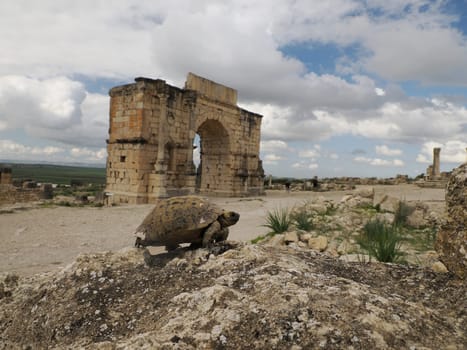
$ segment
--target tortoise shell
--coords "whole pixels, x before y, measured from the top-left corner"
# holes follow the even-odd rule
[[[217,220],[219,216],[223,213],[222,209],[205,198],[197,196],[182,196],[159,200],[154,208],[146,217],[136,231],[144,234],[146,240],[155,242],[176,244],[186,242],[193,242],[202,239],[202,234],[205,228]]]

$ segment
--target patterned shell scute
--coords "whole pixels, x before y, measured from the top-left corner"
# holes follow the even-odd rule
[[[173,197],[168,199],[160,200],[144,220],[140,227],[146,227],[145,231],[149,234],[151,239],[162,239],[167,236],[175,235],[179,232],[195,231],[205,228],[218,219],[219,215],[222,213],[222,209],[204,198],[195,196],[185,196],[181,197]]]

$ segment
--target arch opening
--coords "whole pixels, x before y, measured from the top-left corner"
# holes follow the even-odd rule
[[[199,126],[194,144],[199,147],[194,148],[193,161],[197,167],[196,178],[196,192],[202,194],[213,194],[226,192],[231,184],[227,183],[223,180],[229,177],[230,167],[230,140],[228,132],[220,122],[215,120],[207,120]],[[196,165],[197,159],[199,153],[199,164]],[[195,144],[198,140],[199,144]]]

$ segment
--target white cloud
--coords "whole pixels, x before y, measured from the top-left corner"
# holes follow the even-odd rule
[[[428,140],[436,139],[442,142],[447,142],[448,140],[465,138],[465,132],[467,124],[467,108],[463,106],[448,102],[444,100],[436,99],[429,100],[413,99],[403,103],[390,102],[385,104],[380,108],[371,112],[373,116],[367,116],[367,112],[362,113],[362,119],[356,121],[351,132],[356,135],[360,135],[365,137],[389,141],[400,141],[410,143],[426,142]]]
[[[152,44],[151,31],[162,23],[164,15],[163,5],[152,1],[131,1],[119,0],[113,1],[111,6],[90,0],[76,1],[65,1],[43,0],[39,2],[23,0],[12,2],[4,1],[0,2],[0,12],[2,16],[0,23],[0,32],[2,32],[2,54],[0,58],[0,74],[16,74],[41,78],[59,75],[83,74],[91,76],[122,77],[127,78],[147,74],[153,74],[156,70],[148,51]]]
[[[467,41],[459,32],[447,27],[444,22],[447,19],[435,14],[417,13],[396,20],[388,20],[375,24],[372,32],[369,32],[364,41],[371,53],[367,58],[362,60],[362,64],[369,70],[376,73],[385,78],[397,81],[410,80],[438,84],[454,83],[466,85],[467,81],[467,72],[465,67],[467,60]]]
[[[292,167],[296,169],[301,169],[306,168],[306,164],[303,162],[297,162],[293,164],[292,163]]]
[[[275,165],[279,163],[277,162],[281,160],[284,158],[279,155],[275,154],[267,154],[264,158],[263,163],[266,164],[271,165]]]
[[[62,130],[80,122],[82,116],[80,106],[85,97],[85,92],[83,84],[64,77],[58,77],[49,79],[41,80],[17,76],[0,76],[0,115],[3,121],[3,129],[9,129],[23,127],[32,129],[36,127],[43,127],[58,130]]]
[[[430,164],[432,163],[432,159],[431,161],[427,156],[422,154],[418,154],[416,158],[416,161],[419,163]]]
[[[258,103],[246,105],[247,109],[258,112],[264,116],[262,126],[262,136],[267,139],[282,140],[322,141],[334,136],[351,134],[384,141],[396,141],[410,143],[426,142],[427,140],[434,139],[445,142],[454,138],[459,139],[465,138],[465,131],[467,127],[467,107],[440,99],[421,99],[413,98],[409,99],[405,97],[399,102],[387,102],[375,109],[361,105],[362,109],[339,110],[323,110],[317,109],[307,112],[301,112],[296,108],[273,105],[263,105]]]
[[[27,155],[30,156],[49,156],[65,152],[63,148],[53,146],[39,147],[34,147],[28,146],[15,142],[11,140],[0,140],[0,154],[4,157],[22,157]]]
[[[70,150],[70,153],[73,157],[82,159],[88,161],[101,161],[105,160],[107,156],[107,152],[105,148],[100,149],[96,151],[97,150],[92,150],[88,148],[79,148],[75,147]]]
[[[2,56],[0,60],[0,74],[16,74],[37,77],[78,74],[122,78],[163,73],[162,77],[181,84],[187,71],[191,71],[232,84],[249,96],[273,96],[277,99],[286,92],[302,88],[310,78],[302,62],[282,54],[280,48],[289,44],[314,43],[336,45],[340,48],[361,46],[355,65],[392,80],[416,80],[424,82],[455,82],[465,84],[467,80],[465,65],[467,54],[466,38],[450,25],[458,16],[443,13],[442,2],[408,0],[404,1],[391,1],[388,6],[379,1],[330,0],[249,1],[244,0],[227,2],[182,0],[167,2],[117,0],[108,6],[85,0],[79,2],[44,0],[37,2],[19,0],[0,3],[2,42]],[[326,89],[328,77],[311,75],[311,80],[319,79]],[[23,28],[19,32],[11,28]],[[370,94],[375,95],[374,86]],[[324,91],[327,101],[329,95]]]
[[[309,164],[308,168],[312,170],[314,170],[318,168],[320,166],[316,163],[313,163]]]
[[[388,166],[400,167],[404,166],[405,163],[401,160],[397,159],[388,160],[379,158],[357,157],[356,158],[355,156],[354,161],[360,163],[365,163],[373,166],[377,166],[390,167]]]
[[[402,160],[398,159],[394,159],[393,161],[393,165],[397,167],[403,167],[405,164]]]
[[[72,147],[72,148],[67,147],[47,146],[40,147],[34,146],[30,146],[7,139],[0,139],[0,154],[2,158],[9,159],[27,161],[32,161],[43,160],[53,162],[82,162],[97,163],[101,164],[105,163],[107,153],[106,148],[96,149]]]
[[[266,141],[261,141],[261,143],[260,148],[262,152],[270,152],[285,151],[289,150],[289,147],[287,143],[281,140],[264,140]]]
[[[108,96],[87,93],[83,84],[65,77],[58,77],[47,79],[36,79],[19,76],[0,76],[0,116],[2,120],[1,129],[5,130],[24,129],[29,135],[62,142],[66,144],[102,146],[107,135],[108,125]]]
[[[56,154],[61,153],[64,151],[63,148],[51,146],[47,146],[42,148],[34,147],[31,150],[31,154],[36,155],[43,155],[48,156]]]
[[[309,169],[314,170],[318,168],[319,166],[317,163],[311,162],[300,161],[293,164],[292,167],[296,169]]]
[[[88,2],[57,2],[44,0],[39,4],[28,4],[28,15],[17,6],[2,2],[0,8],[5,20],[0,23],[6,34],[15,26],[21,26],[22,30],[3,36],[2,55],[0,59],[0,74],[12,73],[30,85],[21,95],[20,80],[5,86],[7,92],[13,84],[19,96],[7,97],[10,102],[19,101],[25,111],[18,111],[15,115],[30,115],[31,108],[48,110],[54,118],[44,116],[37,119],[49,129],[73,125],[76,129],[62,137],[59,133],[49,136],[62,141],[78,134],[72,143],[85,136],[76,123],[89,115],[80,116],[80,103],[90,97],[78,83],[64,78],[54,84],[51,75],[70,74],[130,78],[143,75],[158,76],[181,85],[188,70],[237,88],[242,102],[265,116],[263,123],[263,138],[275,140],[322,140],[347,133],[390,140],[409,139],[413,131],[432,139],[439,135],[451,135],[455,124],[459,127],[460,117],[440,128],[434,123],[424,123],[424,132],[419,132],[420,119],[433,116],[441,118],[444,110],[466,112],[458,106],[446,106],[430,112],[430,107],[414,109],[399,103],[407,98],[390,87],[377,87],[374,81],[360,72],[346,80],[336,75],[307,72],[303,63],[282,53],[282,46],[292,43],[315,42],[342,46],[360,44],[370,54],[360,58],[360,62],[383,75],[403,76],[399,69],[420,69],[427,64],[422,76],[429,76],[434,70],[429,60],[445,56],[463,63],[464,38],[448,25],[451,18],[441,13],[439,8],[433,5],[423,12],[419,10],[424,1],[398,2],[390,6],[377,1],[357,2],[344,0],[314,1],[249,2],[245,1],[221,3],[213,1],[193,2],[181,1],[157,4],[143,0],[137,4],[121,0],[110,6],[98,6],[91,11],[87,11]],[[423,60],[404,54],[405,47],[387,45],[386,40],[408,40],[411,46],[436,53],[423,52]],[[449,47],[442,51],[429,45],[417,45],[421,32],[425,43],[439,42],[441,36],[458,37],[457,41],[444,41]],[[106,138],[105,126],[97,130],[88,125],[97,119],[88,117],[83,123],[94,137]],[[436,61],[436,68],[458,72],[451,63],[443,65]],[[6,127],[4,121],[0,122],[0,129],[6,130],[16,118],[10,117]],[[27,75],[48,77],[40,80],[23,77]],[[50,131],[42,129],[38,134],[48,137]],[[86,137],[86,141],[97,145],[97,140]],[[37,90],[45,91],[43,98],[38,97]],[[451,52],[453,55],[439,55],[438,52]],[[374,17],[374,8],[382,15]],[[29,53],[20,54],[25,47]],[[411,78],[415,73],[406,73]],[[398,55],[394,61],[391,55]]]
[[[319,150],[319,148],[315,149],[311,149],[303,150],[298,153],[299,157],[304,158],[310,158],[314,159],[319,157],[321,156]]]
[[[431,164],[433,161],[433,148],[441,148],[440,155],[440,162],[459,164],[463,163],[467,161],[467,142],[457,140],[453,140],[442,143],[432,141],[426,142],[422,145],[420,153],[417,156],[416,161],[422,163],[427,163]]]
[[[384,96],[386,95],[386,91],[385,93],[384,89],[379,88],[375,88],[375,93],[379,96]]]
[[[388,146],[384,145],[378,145],[374,148],[376,148],[376,153],[381,155],[390,156],[395,156],[400,155],[402,154],[402,150],[398,149],[390,149]]]

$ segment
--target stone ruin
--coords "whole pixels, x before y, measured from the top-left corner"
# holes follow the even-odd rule
[[[18,185],[13,184],[12,167],[0,166],[0,205],[8,205],[18,203],[32,202],[47,199],[51,199],[53,196],[53,189],[51,184],[43,184],[37,187],[37,183],[30,181],[24,181]]]
[[[417,182],[417,185],[421,187],[440,188],[445,188],[448,179],[450,174],[449,172],[440,172],[440,156],[441,148],[433,148],[433,161],[432,165],[429,165],[426,170],[425,177],[422,181]]]
[[[12,177],[12,169],[9,167],[1,167],[0,170],[0,185],[11,185],[13,184]]]
[[[448,183],[446,193],[446,198],[447,218],[446,222],[441,228],[438,233],[435,247],[439,254],[441,260],[451,272],[464,279],[467,277],[467,161],[453,171]]]
[[[237,91],[233,89],[189,73],[184,89],[169,85],[162,79],[135,78],[135,83],[115,87],[110,90],[110,120],[106,182],[106,191],[108,203],[153,203],[157,198],[198,193],[202,195],[215,196],[247,196],[264,194],[264,173],[259,155],[260,139],[261,115],[243,109],[237,106]],[[200,140],[200,163],[197,169],[194,163],[194,141],[197,133]]]

